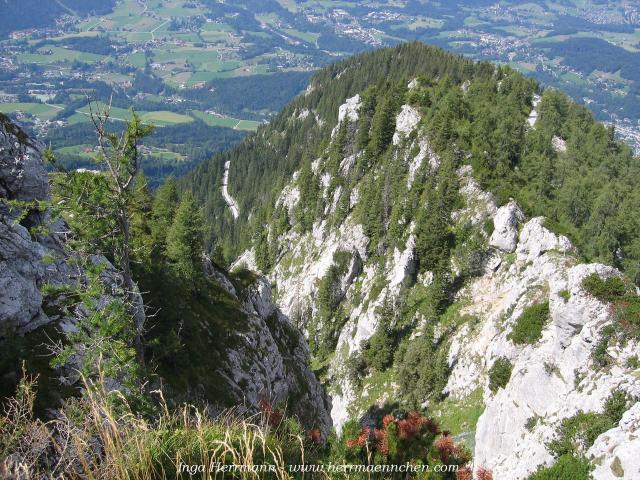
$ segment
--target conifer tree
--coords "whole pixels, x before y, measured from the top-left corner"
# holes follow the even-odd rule
[[[203,233],[203,225],[202,216],[194,201],[191,192],[186,192],[183,196],[179,206],[176,211],[175,218],[167,234],[166,245],[166,256],[173,270],[178,277],[190,282],[195,286],[202,273]]]
[[[167,233],[172,223],[179,201],[176,182],[173,178],[168,178],[157,190],[153,201],[152,214],[152,226],[153,236],[157,246],[163,251],[165,247]]]

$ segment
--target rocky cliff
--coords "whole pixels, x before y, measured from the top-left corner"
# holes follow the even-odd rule
[[[2,391],[10,393],[20,373],[21,360],[26,360],[28,370],[55,378],[60,372],[51,372],[46,362],[35,361],[36,356],[49,354],[47,345],[60,338],[61,333],[73,330],[83,311],[81,307],[64,316],[58,307],[60,296],[46,293],[64,286],[79,286],[87,280],[79,255],[70,248],[66,240],[72,234],[64,221],[51,218],[49,204],[51,199],[48,178],[43,160],[42,147],[31,139],[17,126],[0,114],[0,316],[0,344],[6,353],[0,359]],[[218,378],[218,390],[226,393],[218,399],[206,398],[214,407],[223,408],[236,405],[239,411],[256,413],[264,400],[299,417],[305,426],[319,428],[326,437],[331,427],[328,398],[309,366],[309,352],[304,338],[272,302],[270,285],[264,278],[254,277],[237,289],[225,273],[206,261],[208,278],[225,291],[242,321],[230,327],[228,344],[223,352],[209,352],[224,360],[214,370],[201,375]],[[122,296],[122,276],[103,256],[89,255],[89,261],[107,266],[100,276],[109,295]],[[168,390],[179,400],[194,400],[198,395],[185,395],[168,385]],[[54,379],[42,378],[52,391],[61,389]],[[206,331],[205,321],[197,335],[216,336],[221,332]],[[197,394],[198,385],[190,385],[189,389]],[[44,404],[45,409],[56,404]]]
[[[383,408],[405,396],[435,414],[474,450],[475,464],[488,466],[499,479],[524,479],[541,467],[556,462],[548,444],[558,438],[563,421],[580,413],[601,412],[613,391],[621,391],[630,399],[640,398],[640,378],[637,361],[638,341],[630,337],[626,342],[604,344],[610,361],[605,368],[594,359],[606,329],[618,324],[613,307],[585,290],[582,282],[593,273],[602,279],[623,276],[611,266],[581,263],[579,253],[567,237],[553,232],[543,217],[527,218],[514,199],[500,205],[495,195],[481,188],[470,165],[460,166],[455,173],[460,201],[447,220],[450,231],[464,232],[465,241],[453,250],[448,260],[455,295],[440,318],[411,305],[420,303],[438,278],[430,269],[419,268],[416,245],[421,235],[415,224],[426,204],[409,213],[396,246],[373,246],[359,213],[363,196],[372,185],[360,177],[348,190],[343,185],[366,154],[356,146],[355,133],[362,102],[359,94],[341,104],[331,143],[311,165],[325,206],[307,231],[298,224],[303,172],[296,171],[275,202],[275,208],[285,209],[292,226],[279,231],[274,223],[267,225],[269,241],[280,246],[268,276],[277,289],[276,305],[295,323],[303,327],[312,345],[334,337],[330,353],[314,351],[315,364],[332,398],[331,418],[338,431],[349,418],[361,418],[374,408]],[[441,158],[434,153],[424,120],[415,105],[403,104],[396,115],[391,160],[410,197],[412,186],[428,184],[440,172]],[[598,435],[593,444],[580,452],[593,464],[595,479],[640,477],[640,461],[629,453],[637,447],[640,419],[636,403],[613,428]],[[403,332],[405,353],[387,368],[353,367],[362,364],[363,350],[370,350],[376,336],[392,330]],[[429,387],[441,389],[424,395],[417,385],[405,385],[406,364],[421,355],[443,364],[444,382],[428,380]],[[545,312],[538,339],[514,341],[516,325],[531,306],[540,306]],[[336,169],[328,163],[345,121],[346,143]],[[498,388],[492,384],[492,368],[497,361],[510,366],[509,374]],[[248,250],[235,263],[256,270],[254,250]],[[406,353],[427,334],[433,337],[411,357]],[[328,281],[332,287],[330,313],[322,303]],[[368,167],[375,179],[386,174],[382,166],[374,164]],[[335,217],[341,205],[347,205],[345,218]],[[550,144],[560,156],[566,153],[566,146],[560,149]],[[408,84],[408,90],[419,87],[418,79]],[[407,198],[395,198],[389,201],[401,205]],[[295,111],[289,122],[302,121]],[[397,313],[389,324],[389,308]]]

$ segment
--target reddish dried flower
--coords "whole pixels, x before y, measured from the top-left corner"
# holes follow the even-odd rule
[[[274,409],[269,401],[262,399],[260,402],[260,407],[268,425],[275,428],[280,424],[283,417],[283,413],[279,409]]]
[[[395,418],[392,414],[388,414],[383,417],[382,421],[384,428],[387,428],[389,424],[395,422]]]
[[[463,467],[456,472],[456,480],[473,480],[473,473],[470,467]]]
[[[347,447],[350,448],[359,447],[363,447],[367,443],[369,436],[370,431],[368,427],[364,427],[355,439],[351,439],[347,440]]]
[[[388,432],[386,428],[384,429],[374,429],[375,446],[378,451],[382,453],[385,458],[387,457],[389,452],[388,439]]]
[[[418,413],[414,411],[408,413],[406,418],[397,422],[398,426],[399,436],[401,439],[408,440],[414,440],[420,432],[425,424],[427,423],[427,419]]]
[[[427,418],[425,424],[425,428],[431,433],[436,435],[441,433],[440,428],[437,422],[436,421],[429,418]]]
[[[492,471],[483,466],[482,466],[477,469],[476,474],[478,480],[493,480],[493,476]]]
[[[322,438],[320,429],[315,429],[307,430],[306,434],[311,441],[316,444],[320,444],[322,442]]]
[[[452,437],[447,435],[448,436],[443,436],[437,439],[435,443],[436,448],[438,449],[441,461],[447,462],[451,456],[455,453],[457,449],[453,441]]]

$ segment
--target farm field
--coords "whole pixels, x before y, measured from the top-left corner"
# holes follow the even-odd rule
[[[172,128],[217,128],[214,138],[236,138],[231,132],[251,132],[270,120],[285,103],[305,89],[313,70],[348,55],[400,42],[418,40],[473,57],[509,65],[551,87],[560,88],[592,110],[598,118],[615,124],[618,135],[640,150],[640,6],[630,0],[621,0],[607,7],[595,0],[522,2],[509,0],[481,7],[477,1],[432,2],[425,0],[380,0],[372,3],[343,0],[238,0],[222,2],[211,0],[117,0],[110,12],[66,18],[48,28],[29,30],[15,38],[1,39],[0,110],[16,117],[45,142],[60,129],[86,129],[89,125],[89,102],[113,102],[112,117],[116,122],[130,118],[129,105],[147,122],[156,124],[158,138],[168,136]],[[168,151],[187,148],[166,138],[165,145]],[[590,60],[596,56],[604,60],[597,65]],[[209,144],[207,152],[213,154],[218,148]],[[207,155],[196,148],[197,155]]]

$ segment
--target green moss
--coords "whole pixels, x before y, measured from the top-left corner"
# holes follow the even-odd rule
[[[542,303],[536,304],[526,308],[516,322],[508,338],[516,344],[533,344],[541,338],[543,330],[549,319],[549,301]]]
[[[559,290],[558,295],[566,302],[564,303],[568,302],[571,296],[570,292],[566,289],[564,289],[560,291]]]

